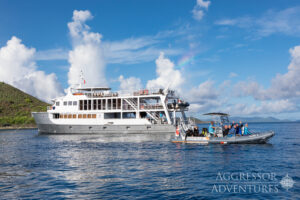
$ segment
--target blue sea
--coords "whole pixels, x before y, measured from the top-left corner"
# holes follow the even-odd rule
[[[7,199],[300,199],[300,123],[261,123],[259,124],[250,124],[249,128],[253,130],[274,130],[276,134],[267,144],[247,145],[212,145],[190,144],[175,144],[170,142],[170,138],[165,136],[133,135],[114,135],[110,136],[96,135],[39,135],[37,130],[0,130],[0,199]]]

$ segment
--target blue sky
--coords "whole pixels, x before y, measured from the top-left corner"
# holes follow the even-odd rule
[[[102,59],[89,58],[87,63],[100,64],[101,69],[91,68],[102,74],[96,78],[106,80],[94,83],[106,84],[117,90],[128,87],[129,80],[134,80],[131,85],[147,86],[149,80],[153,80],[157,86],[162,83],[159,78],[166,78],[158,74],[159,64],[169,60],[173,65],[169,77],[177,75],[184,81],[173,86],[181,92],[183,97],[193,103],[192,111],[194,115],[208,111],[224,111],[238,115],[253,116],[251,115],[272,116],[281,118],[300,119],[299,102],[300,84],[296,79],[300,66],[298,49],[300,32],[300,2],[295,0],[259,1],[249,0],[205,1],[188,0],[98,1],[11,1],[0,0],[0,48],[4,51],[8,41],[14,36],[21,41],[14,41],[16,45],[24,45],[24,53],[31,49],[35,49],[30,58],[23,60],[19,68],[6,72],[0,79],[43,99],[44,92],[29,89],[23,85],[38,84],[42,78],[37,75],[34,79],[26,80],[7,78],[10,73],[18,73],[18,69],[25,71],[30,68],[28,73],[35,74],[41,71],[48,79],[52,89],[58,87],[62,89],[67,88],[71,82],[68,73],[72,67],[78,66],[78,62],[82,63],[81,55],[77,53],[75,61],[70,62],[69,53],[76,50],[81,45],[90,45],[71,35],[68,23],[72,22],[75,10],[80,11],[88,11],[90,16],[79,22],[90,27],[83,31],[100,34],[101,42],[94,40],[93,44]],[[0,55],[0,67],[7,68],[7,63],[14,65],[14,59],[8,62],[3,52],[2,59],[2,67]],[[52,83],[53,77],[49,77],[52,72],[57,83]],[[293,65],[295,69],[289,71],[288,65]],[[85,78],[96,79],[92,74]],[[160,52],[164,52],[164,56],[159,58]],[[51,98],[59,93],[52,92]],[[280,86],[274,82],[284,82]]]

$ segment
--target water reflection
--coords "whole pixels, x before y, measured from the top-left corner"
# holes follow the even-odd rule
[[[114,199],[122,198],[130,199],[139,197],[143,199],[159,199],[172,198],[176,199],[193,198],[214,198],[217,194],[211,194],[211,185],[216,182],[216,176],[218,172],[255,171],[263,171],[279,173],[288,172],[295,180],[299,180],[299,145],[296,141],[299,137],[298,133],[300,126],[294,128],[287,135],[278,134],[271,140],[271,144],[257,145],[210,145],[188,144],[175,144],[170,142],[170,138],[166,137],[145,135],[53,135],[41,136],[35,131],[0,132],[0,190],[1,198],[8,199],[36,198],[45,199],[51,198]],[[275,131],[286,130],[282,125],[270,124],[265,127],[271,126]],[[231,194],[223,194],[216,197],[231,198]],[[290,194],[295,194],[300,187],[296,185]],[[244,195],[237,198],[248,198],[252,195]],[[265,198],[273,198],[273,196],[266,194]]]

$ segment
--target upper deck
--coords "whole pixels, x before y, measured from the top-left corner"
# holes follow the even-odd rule
[[[98,116],[102,113],[104,119],[113,119],[134,118],[138,119],[147,118],[157,122],[163,119],[169,123],[171,123],[171,118],[176,119],[175,112],[185,112],[188,108],[189,104],[179,99],[173,90],[150,90],[146,89],[132,92],[112,92],[110,88],[80,88],[72,89],[70,88],[66,96],[58,98],[53,100],[54,102],[53,106],[49,107],[48,112],[53,114],[57,118],[65,118],[65,116],[73,118],[78,115],[79,116],[89,114],[92,116]],[[173,117],[170,116],[170,112],[174,112]]]

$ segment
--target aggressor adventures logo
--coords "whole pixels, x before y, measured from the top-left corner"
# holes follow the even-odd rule
[[[296,183],[288,174],[279,181],[276,176],[276,173],[255,173],[233,172],[235,173],[227,172],[218,172],[216,179],[217,183],[213,185],[211,192],[214,193],[278,193],[280,186],[288,191]]]

